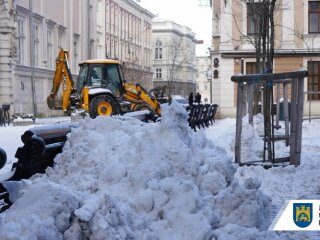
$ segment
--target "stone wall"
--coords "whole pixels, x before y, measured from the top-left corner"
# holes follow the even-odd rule
[[[12,84],[12,68],[13,58],[15,54],[14,39],[14,11],[10,11],[9,6],[12,1],[6,0],[0,0],[0,106],[5,103],[6,104],[12,104],[13,89]]]

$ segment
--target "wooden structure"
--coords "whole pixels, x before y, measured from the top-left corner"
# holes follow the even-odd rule
[[[308,71],[296,71],[290,72],[270,74],[256,74],[232,76],[231,80],[237,84],[237,104],[236,127],[235,154],[235,162],[241,165],[247,165],[261,163],[268,163],[275,164],[288,162],[293,165],[300,165],[302,129],[304,94],[304,78],[308,75]],[[254,93],[258,85],[262,94],[261,103],[261,109],[264,119],[264,136],[262,136],[264,141],[263,158],[261,161],[241,162],[241,137],[243,116],[248,113],[249,124],[253,125]],[[282,102],[285,127],[285,135],[275,135],[273,130],[277,127],[279,119],[279,101],[280,89],[283,89],[283,102]],[[287,157],[275,158],[274,146],[274,142],[282,140],[286,142],[286,146],[290,146],[290,155]],[[276,89],[277,110],[276,117],[276,123],[275,125],[274,89]]]

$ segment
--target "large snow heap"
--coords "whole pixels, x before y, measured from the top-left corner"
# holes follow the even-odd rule
[[[255,234],[263,233],[269,225],[269,217],[270,199],[259,191],[259,183],[250,178],[241,186],[234,177],[235,169],[230,159],[224,150],[205,138],[204,131],[193,132],[189,127],[187,121],[187,114],[183,107],[174,102],[170,105],[162,105],[162,121],[157,123],[144,123],[136,119],[123,117],[115,118],[106,117],[90,118],[80,121],[78,127],[72,129],[62,153],[56,157],[54,167],[47,170],[46,174],[38,174],[27,180],[8,184],[14,204],[10,209],[0,215],[0,239],[44,239],[48,240],[71,239],[174,239],[178,240],[217,239],[238,239],[240,232],[254,238]]]

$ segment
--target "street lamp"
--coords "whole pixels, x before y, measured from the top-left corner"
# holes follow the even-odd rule
[[[212,105],[212,70],[208,68],[207,71],[207,80],[209,81],[210,85],[210,102]]]

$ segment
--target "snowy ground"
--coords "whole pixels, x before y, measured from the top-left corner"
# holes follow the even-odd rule
[[[107,118],[87,119],[80,121],[78,127],[73,129],[64,148],[64,152],[55,158],[55,167],[43,175],[36,175],[32,179],[10,184],[15,203],[10,209],[0,215],[0,240],[41,239],[51,240],[66,239],[105,239],[186,240],[279,239],[320,239],[316,232],[275,232],[267,231],[272,219],[284,200],[297,199],[319,199],[320,142],[318,136],[320,125],[319,121],[304,122],[303,129],[302,164],[298,167],[278,167],[267,170],[261,167],[238,167],[233,163],[234,153],[235,119],[218,120],[212,127],[194,133],[188,126],[186,120],[187,114],[180,105],[172,104],[169,108],[166,104],[162,108],[163,119],[160,123],[146,124],[135,119]],[[245,124],[243,130],[243,160],[253,160],[261,155],[261,116],[256,116],[255,121],[255,129]],[[10,127],[0,128],[0,147],[6,150],[10,163],[17,148],[22,145],[20,138],[21,134],[33,126],[21,127]],[[278,156],[286,155],[288,151],[282,144],[276,144]],[[10,164],[0,172],[8,171]],[[66,121],[66,119],[55,119],[55,121]],[[39,124],[47,124],[45,120]]]

